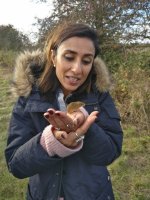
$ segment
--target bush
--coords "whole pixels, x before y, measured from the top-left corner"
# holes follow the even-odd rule
[[[107,64],[109,69],[112,73],[114,73],[121,67],[131,69],[129,68],[138,67],[144,69],[150,69],[150,45],[142,46],[123,46],[117,45],[110,48],[105,49],[103,53],[102,57]]]
[[[116,82],[116,87],[114,91],[112,93],[113,96],[116,101],[117,106],[121,114],[123,124],[128,124],[135,125],[139,131],[144,130],[149,131],[150,129],[150,77],[150,70],[148,69],[141,69],[140,67],[126,68],[120,67],[116,73],[114,73],[114,78]]]
[[[12,67],[16,56],[17,54],[17,52],[13,51],[9,50],[11,51],[8,51],[0,50],[0,66],[3,67]]]

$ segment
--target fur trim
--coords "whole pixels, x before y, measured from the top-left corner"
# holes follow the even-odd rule
[[[100,58],[96,58],[94,62],[95,71],[97,75],[96,82],[96,87],[97,87],[99,91],[104,92],[110,89],[111,89],[112,85],[112,83],[110,75],[108,69],[105,64],[103,60]]]
[[[13,84],[12,88],[12,92],[14,96],[28,96],[30,93],[32,89],[33,84],[36,84],[36,81],[31,69],[31,66],[41,67],[42,66],[44,62],[44,58],[42,52],[39,50],[37,50],[32,52],[26,51],[25,52],[20,54],[16,60],[16,62],[13,79],[12,84]]]
[[[44,54],[39,50],[37,50],[32,52],[26,51],[20,54],[16,60],[16,64],[12,83],[13,83],[12,89],[13,95],[17,97],[20,96],[25,96],[27,97],[30,93],[32,89],[33,84],[37,84],[38,82],[38,77],[35,77],[34,71],[36,74],[36,71],[42,71],[44,67]],[[101,58],[96,58],[94,62],[95,71],[97,75],[96,86],[100,92],[103,92],[109,90],[111,85],[111,79],[107,68],[105,64],[102,60]]]

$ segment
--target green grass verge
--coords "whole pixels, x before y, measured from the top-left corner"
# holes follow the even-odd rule
[[[149,200],[150,198],[150,166],[150,146],[149,142],[150,140],[150,136],[149,136],[145,134],[139,136],[139,135],[134,127],[128,127],[128,128],[124,130],[124,137],[123,148],[121,157],[117,160],[110,166],[109,165],[110,172],[112,176],[112,180],[116,198],[116,200]]]

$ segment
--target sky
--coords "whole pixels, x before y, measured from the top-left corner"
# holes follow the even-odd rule
[[[34,40],[34,37],[32,33],[37,32],[37,28],[32,24],[36,22],[36,21],[35,17],[42,18],[43,18],[49,15],[51,9],[52,10],[53,9],[52,0],[49,0],[49,2],[48,4],[44,3],[36,3],[36,0],[0,0],[0,26],[2,25],[6,25],[10,24],[14,26],[14,28],[28,35],[31,40]]]

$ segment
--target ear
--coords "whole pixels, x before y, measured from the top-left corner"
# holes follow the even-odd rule
[[[53,50],[51,50],[51,59],[53,63],[54,66],[56,66],[56,52]]]

